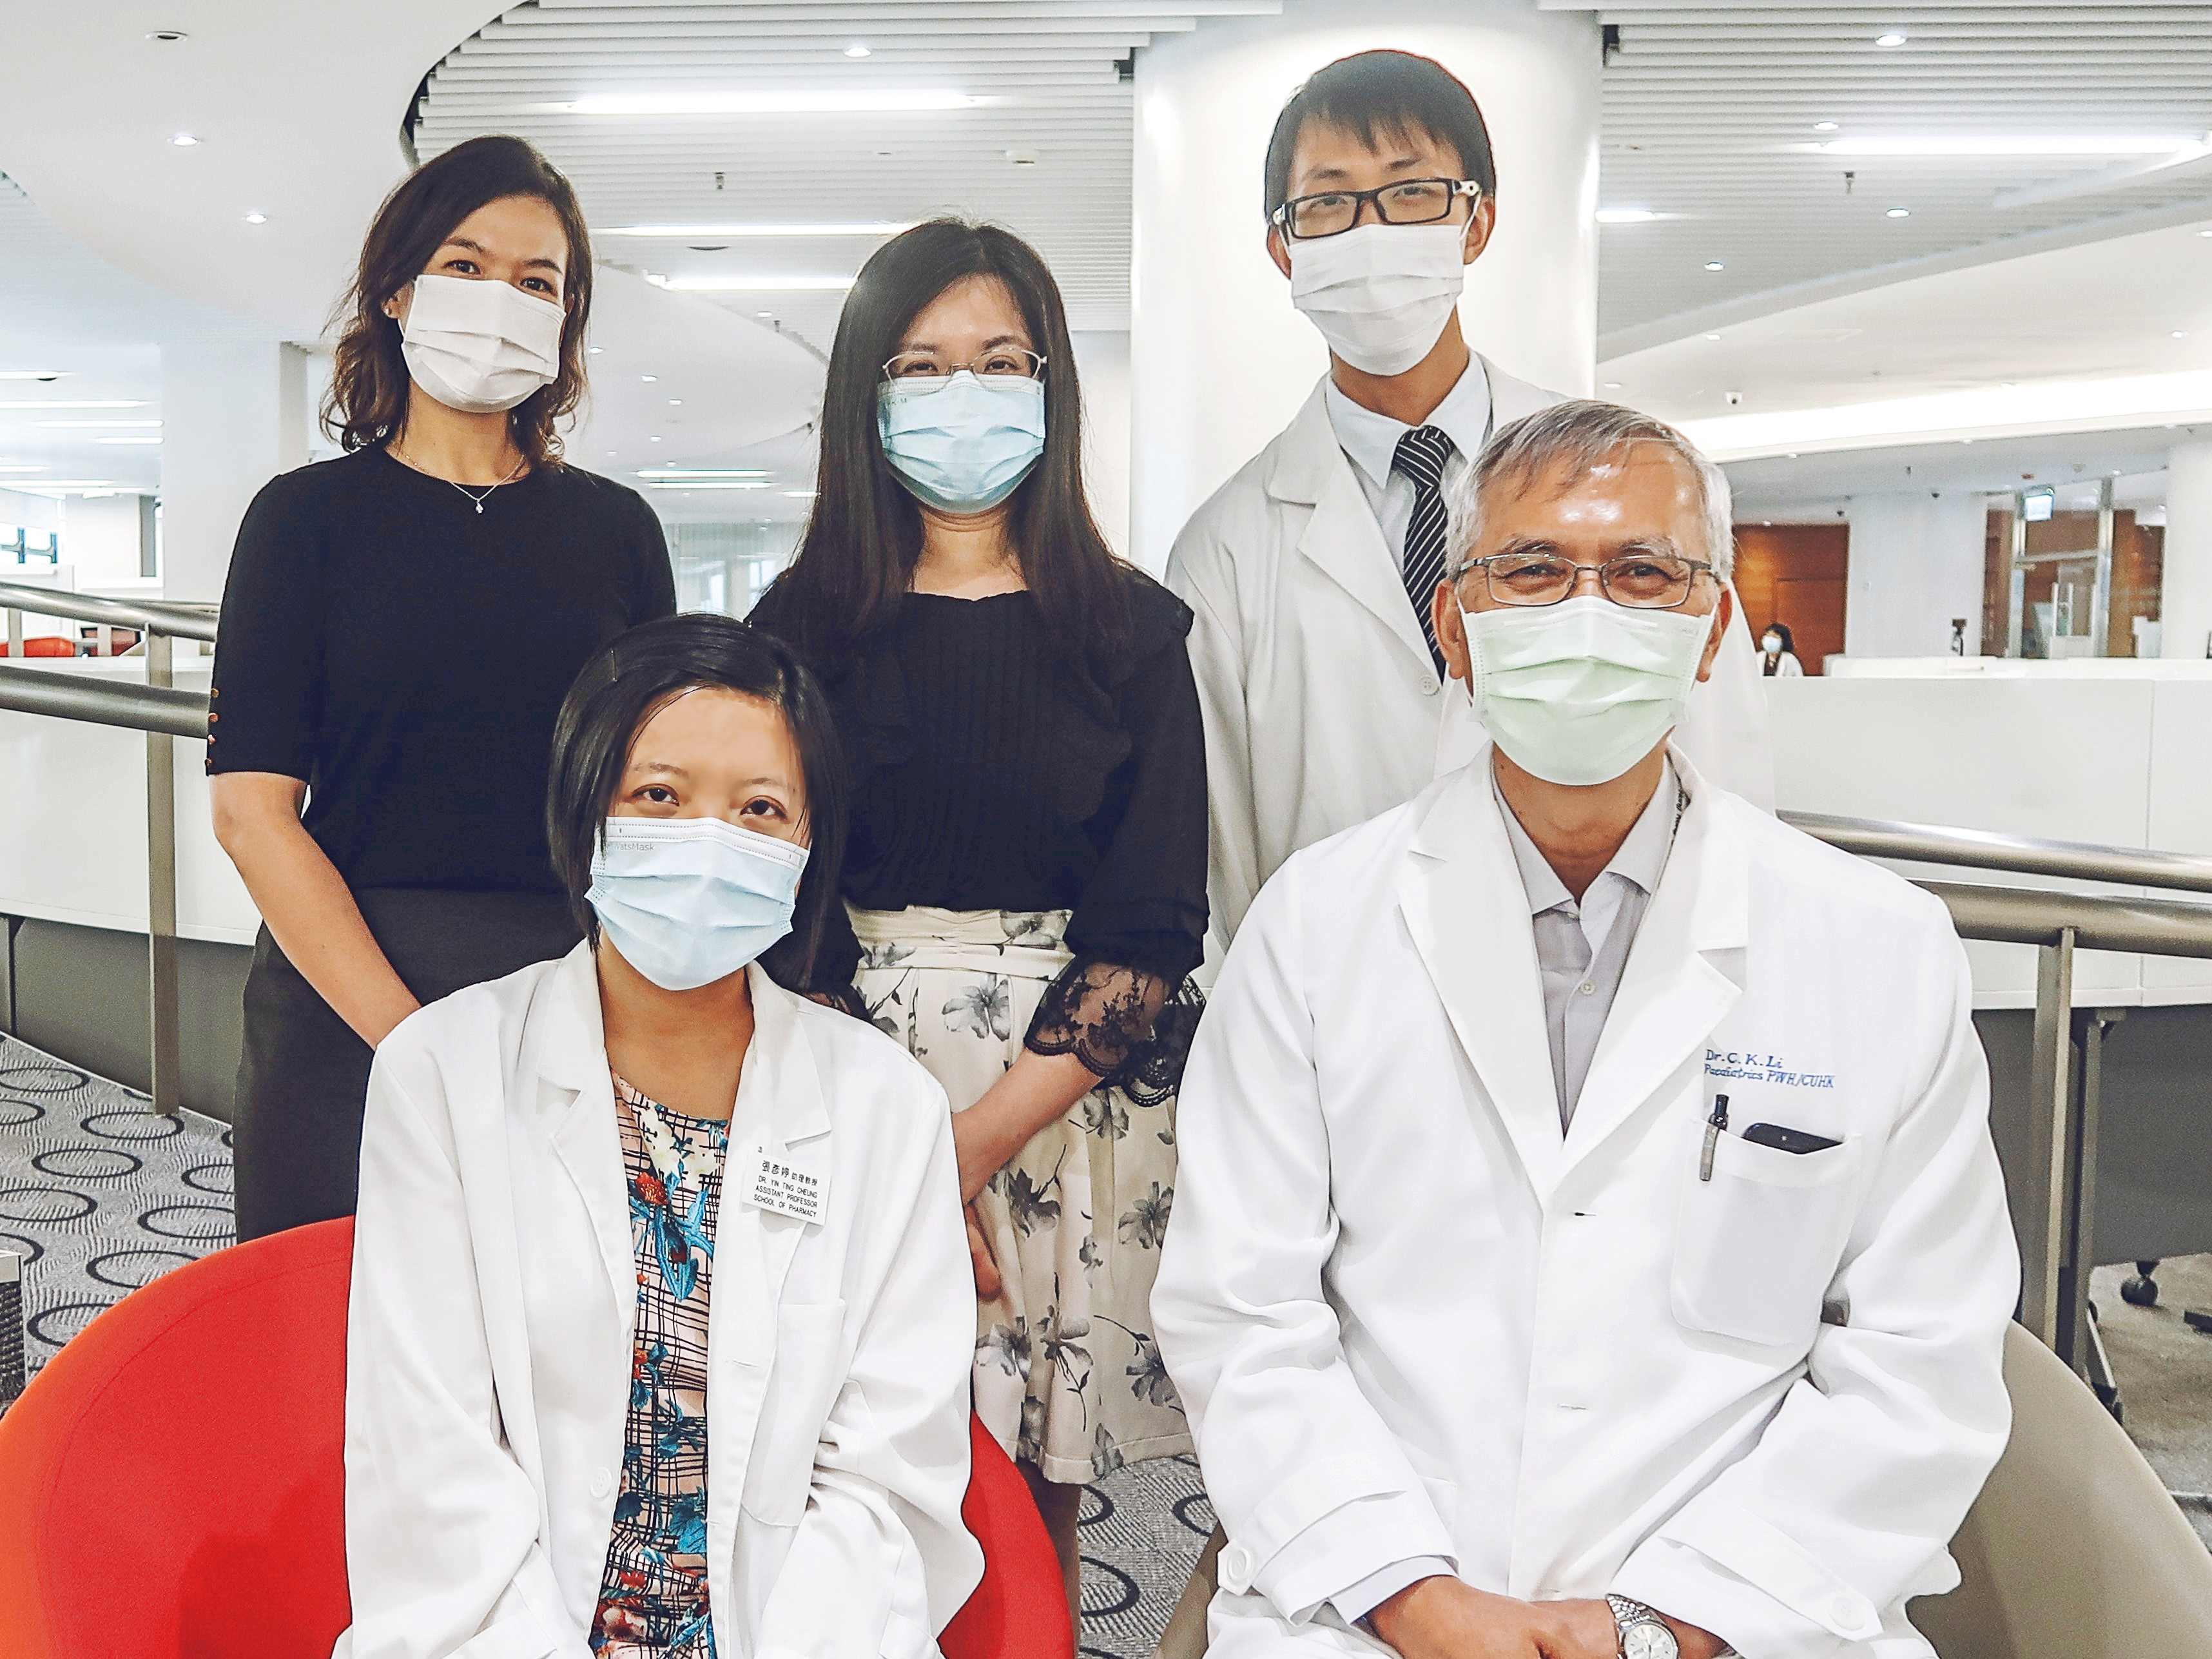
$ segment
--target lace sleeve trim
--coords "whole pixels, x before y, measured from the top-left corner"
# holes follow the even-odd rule
[[[1195,986],[1093,957],[1079,957],[1049,986],[1024,1038],[1028,1050],[1049,1055],[1073,1054],[1103,1080],[1121,1086],[1138,1104],[1156,1105],[1177,1092],[1203,1000]]]

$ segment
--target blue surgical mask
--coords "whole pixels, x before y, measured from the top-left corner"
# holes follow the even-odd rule
[[[964,368],[946,380],[939,377],[886,382],[879,392],[878,428],[885,456],[910,494],[941,511],[963,514],[986,512],[1004,501],[1028,475],[1042,454],[1045,434],[1043,382],[1027,376],[979,377]]]
[[[592,884],[586,895],[605,936],[625,961],[653,983],[669,991],[686,991],[713,983],[748,966],[791,931],[798,886],[809,858],[806,848],[715,818],[654,818],[610,817],[592,865]]]

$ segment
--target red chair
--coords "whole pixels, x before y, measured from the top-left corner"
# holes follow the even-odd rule
[[[343,1401],[352,1222],[335,1220],[226,1249],[165,1275],[97,1317],[48,1364],[0,1424],[0,1650],[10,1659],[320,1659],[350,1620],[343,1532]],[[988,1554],[985,1580],[942,1640],[946,1659],[1070,1659],[1073,1649],[1055,1555],[1019,1474],[978,1425],[974,1431],[976,1465],[963,1512]]]

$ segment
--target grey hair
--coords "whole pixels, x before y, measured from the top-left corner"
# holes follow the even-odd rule
[[[1463,575],[1480,539],[1483,497],[1505,482],[1528,483],[1562,468],[1571,485],[1640,444],[1657,445],[1683,460],[1698,479],[1707,559],[1724,580],[1733,574],[1734,552],[1731,490],[1725,475],[1676,428],[1647,415],[1610,403],[1583,398],[1556,404],[1516,421],[1494,434],[1472,467],[1462,470],[1450,493],[1449,580]]]

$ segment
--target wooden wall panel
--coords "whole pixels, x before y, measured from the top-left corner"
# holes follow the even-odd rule
[[[1849,526],[1840,522],[1832,525],[1736,526],[1735,582],[1754,641],[1768,623],[1779,620],[1791,629],[1798,655],[1808,674],[1820,674],[1826,656],[1844,650],[1847,596]]]

